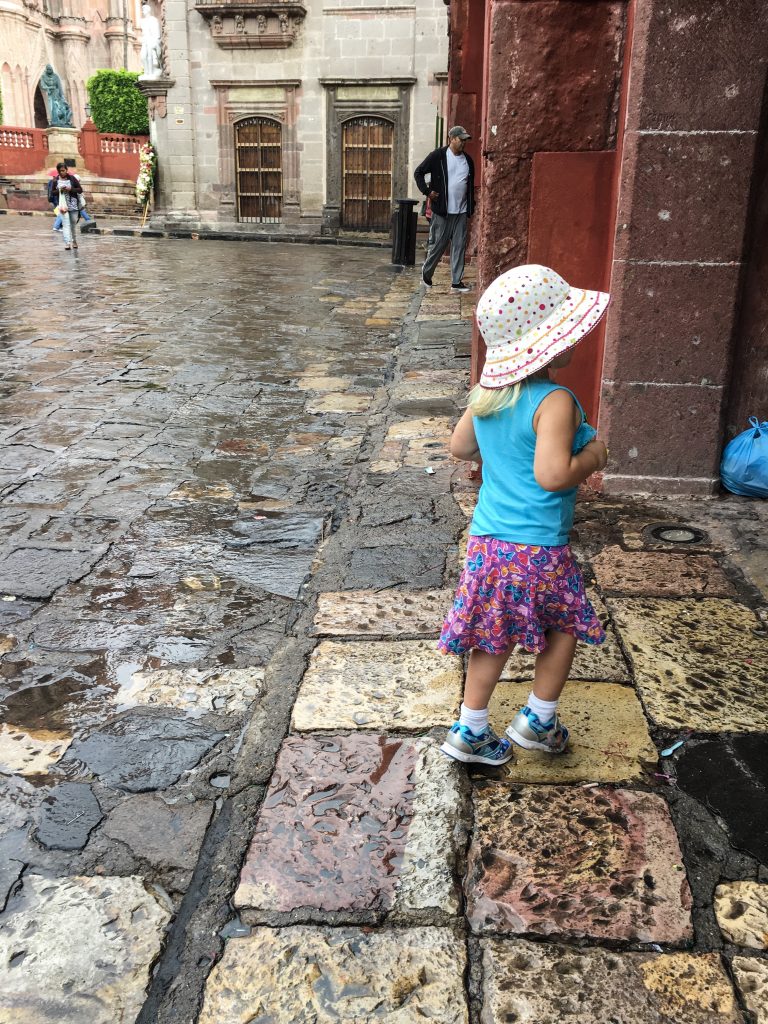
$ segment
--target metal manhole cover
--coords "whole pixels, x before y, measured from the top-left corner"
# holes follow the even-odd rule
[[[671,524],[660,524],[650,529],[650,534],[654,539],[671,544],[699,544],[706,539],[706,534],[699,529],[682,524],[677,525]]]

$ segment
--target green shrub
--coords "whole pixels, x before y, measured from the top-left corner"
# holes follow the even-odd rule
[[[150,132],[146,97],[137,88],[138,73],[121,70],[98,70],[87,82],[87,87],[91,109],[91,117],[99,131],[103,133],[116,133],[132,135],[146,135]]]

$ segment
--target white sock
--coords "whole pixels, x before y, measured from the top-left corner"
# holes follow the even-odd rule
[[[537,716],[542,724],[546,724],[552,720],[556,713],[558,705],[558,701],[545,701],[538,698],[531,692],[527,700],[527,705]]]
[[[468,727],[476,736],[482,733],[489,723],[489,716],[488,709],[477,710],[469,709],[462,703],[460,709],[460,725]]]

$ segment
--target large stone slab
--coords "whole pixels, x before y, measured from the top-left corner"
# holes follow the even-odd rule
[[[762,959],[741,957],[735,957],[732,962],[732,967],[735,980],[746,1006],[754,1016],[754,1024],[768,1024],[768,961]]]
[[[670,729],[688,728],[710,732],[760,732],[768,730],[768,688],[765,683],[768,666],[768,652],[764,640],[752,634],[759,622],[747,607],[730,600],[670,600],[650,599],[609,599],[608,603],[635,669],[635,676],[645,707],[655,724]]]
[[[44,773],[64,756],[71,742],[71,736],[67,733],[59,730],[37,729],[23,730],[4,723],[0,728],[0,773],[30,776]]]
[[[172,707],[181,709],[191,717],[199,717],[209,712],[228,714],[242,714],[264,691],[265,670],[262,666],[244,669],[210,670],[204,671],[196,669],[162,669],[151,671],[134,671],[116,694],[116,701],[123,708],[139,705]]]
[[[230,940],[209,978],[199,1024],[244,1024],[261,1021],[325,1024],[380,1021],[401,1024],[422,1024],[426,1020],[449,1024],[465,1024],[469,1020],[462,980],[466,969],[465,942],[445,928],[402,929],[372,932],[354,928],[315,928],[298,926],[278,929],[259,928],[249,937]]]
[[[271,912],[286,913],[302,908],[334,914],[334,921],[346,912],[367,912],[371,918],[393,913],[399,920],[418,919],[420,910],[457,914],[459,902],[453,875],[458,850],[462,848],[463,814],[459,772],[431,740],[401,740],[379,735],[359,734],[333,737],[289,737],[283,744],[241,875],[234,902],[249,920],[260,921]]]
[[[480,1024],[498,1024],[504,1020],[535,1024],[648,1024],[740,1024],[742,1019],[727,975],[717,954],[696,955],[685,953],[654,955],[562,946],[516,940],[483,940],[483,1001]]]
[[[655,597],[679,596],[736,597],[736,591],[714,558],[708,555],[693,555],[640,551],[625,551],[617,545],[603,549],[591,562],[602,590],[630,595],[639,595]]]
[[[635,692],[629,687],[606,683],[575,683],[567,686],[560,701],[559,713],[571,732],[571,738],[567,752],[557,757],[544,753],[515,748],[515,758],[508,766],[508,778],[514,782],[537,783],[615,782],[640,780],[658,761],[657,751],[649,734],[642,708]],[[531,684],[503,684],[497,687],[490,704],[491,719],[500,734],[527,699]]]
[[[722,735],[700,740],[689,739],[675,755],[675,770],[678,788],[706,806],[716,817],[720,826],[727,832],[732,846],[768,865],[768,735],[748,733],[741,735]]]
[[[420,418],[403,420],[390,426],[383,443],[369,467],[372,473],[395,473],[401,466],[438,468],[440,464],[451,461],[449,446],[452,420],[447,417],[429,416]]]
[[[81,740],[76,740],[70,748],[67,759],[81,762],[106,785],[133,792],[167,788],[176,782],[184,772],[194,768],[204,756],[225,734],[203,729],[199,724],[181,719],[130,712],[121,718],[108,723]]]
[[[37,1024],[133,1024],[144,1002],[150,968],[159,951],[170,914],[145,888],[139,877],[77,877],[50,879],[27,874],[20,892],[10,899],[0,934],[0,989],[3,993],[0,1017],[2,1024],[33,1021]]]
[[[410,641],[340,642],[323,640],[312,653],[293,711],[293,728],[302,731],[364,728],[377,729],[429,729],[437,725],[451,726],[461,696],[463,673],[460,658],[449,658],[437,651],[433,641]]]
[[[140,858],[160,867],[193,870],[198,860],[201,844],[213,810],[213,802],[201,801],[193,803],[181,802],[170,805],[154,794],[140,794],[126,799],[112,811],[103,829],[106,835],[125,844]]]
[[[715,892],[714,908],[720,930],[726,940],[736,945],[757,949],[768,949],[768,885],[750,881],[739,881],[719,885]]]
[[[476,792],[476,818],[467,881],[468,914],[473,931],[581,937],[644,942],[681,943],[691,938],[690,896],[677,837],[665,802],[655,794],[606,788],[528,787],[490,785]]]
[[[25,547],[11,551],[0,563],[0,592],[21,597],[34,598],[48,598],[67,583],[76,582],[86,575],[107,550],[107,545],[96,545],[92,549],[46,548]]]
[[[342,392],[336,393],[328,392],[322,396],[308,400],[306,408],[308,413],[312,414],[333,413],[361,413],[366,411],[371,404],[372,396],[368,394],[354,394]]]
[[[438,638],[445,617],[453,600],[453,592],[449,589],[416,591],[379,591],[369,590],[327,592],[319,595],[317,613],[315,617],[315,631],[319,636],[422,636]]]
[[[38,824],[35,837],[38,843],[50,849],[73,850],[81,849],[87,843],[90,833],[99,823],[103,816],[101,808],[90,786],[85,784],[64,782],[52,788],[50,793],[43,800],[40,807]]]

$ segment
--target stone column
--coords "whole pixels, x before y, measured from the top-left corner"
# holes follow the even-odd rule
[[[199,225],[196,177],[196,153],[190,72],[186,0],[165,0],[162,12],[158,12],[164,27],[166,75],[164,97],[158,97],[151,136],[158,155],[158,178],[156,192],[156,209],[152,219],[153,225],[179,223],[191,226]],[[139,83],[143,92],[148,93],[148,87],[157,86],[159,81]],[[193,8],[189,16],[200,17]]]
[[[104,34],[109,48],[109,52],[110,68],[117,70],[123,68],[124,48],[124,27],[122,19],[115,17],[109,17],[107,20],[107,27]]]
[[[735,326],[751,185],[768,56],[768,7],[753,0],[731,0],[727,5],[697,0],[637,0],[612,279],[613,302],[608,320],[599,429],[612,453],[603,486],[609,492],[634,491],[708,493],[717,486],[725,398],[731,360],[731,341]]]

